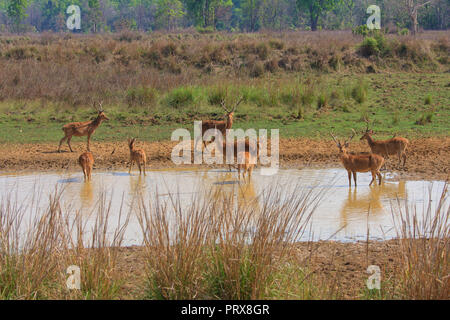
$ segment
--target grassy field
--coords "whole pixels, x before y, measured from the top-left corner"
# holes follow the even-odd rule
[[[234,128],[278,128],[282,137],[328,138],[330,129],[339,134],[348,134],[351,128],[360,129],[365,126],[364,120],[369,119],[378,138],[388,137],[395,133],[415,137],[447,135],[450,117],[449,32],[425,32],[416,38],[390,35],[375,35],[376,48],[364,45],[363,39],[348,32],[245,34],[133,34],[88,36],[54,35],[49,34],[14,37],[0,36],[0,143],[57,142],[62,136],[61,125],[73,121],[87,121],[96,115],[91,103],[104,100],[104,107],[111,120],[100,127],[93,138],[98,141],[117,141],[133,135],[147,141],[168,140],[173,129],[181,127],[193,129],[193,120],[208,119],[223,119],[224,113],[219,103],[224,97],[230,105],[241,95],[245,98],[235,114]]]
[[[345,135],[353,128],[357,130],[365,128],[364,119],[369,119],[379,138],[390,136],[395,133],[413,137],[448,135],[450,124],[450,80],[447,73],[426,74],[422,73],[395,73],[351,76],[338,74],[289,76],[291,79],[276,77],[262,79],[250,85],[237,86],[225,83],[221,87],[187,86],[159,94],[147,105],[144,101],[142,105],[112,104],[103,106],[111,120],[102,124],[94,136],[97,141],[111,141],[122,140],[134,135],[143,140],[152,141],[169,140],[172,130],[181,127],[193,130],[193,120],[213,118],[222,119],[224,113],[218,102],[225,97],[230,104],[241,94],[245,97],[235,114],[234,128],[278,128],[282,137],[328,138],[329,130]],[[57,103],[33,101],[7,101],[0,102],[0,142],[19,143],[42,142],[56,142],[63,136],[61,125],[73,121],[85,121],[95,117],[95,110],[90,107],[66,108]]]

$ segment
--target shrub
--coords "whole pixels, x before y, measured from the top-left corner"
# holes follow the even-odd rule
[[[367,100],[367,95],[368,91],[367,84],[361,81],[362,82],[358,82],[353,88],[351,94],[353,98],[357,103],[361,104]]]
[[[129,107],[140,106],[146,106],[144,105],[150,106],[154,104],[157,98],[157,94],[158,94],[156,89],[148,87],[135,87],[127,90],[126,99],[126,101]]]
[[[327,107],[328,103],[328,98],[326,94],[324,93],[319,94],[319,95],[317,99],[317,109],[319,110],[324,108]]]
[[[352,34],[355,35],[361,35],[365,37],[366,36],[369,34],[369,30],[367,26],[368,25],[364,25],[366,24],[362,25],[352,28]]]
[[[424,102],[426,106],[427,105],[430,105],[432,102],[432,98],[430,94],[428,94],[425,98]]]
[[[399,29],[398,34],[402,36],[406,36],[409,35],[409,29],[405,28],[404,28],[400,30]]]
[[[358,53],[365,57],[369,57],[374,55],[378,55],[380,52],[378,45],[378,43],[376,39],[372,37],[366,37],[358,48]]]
[[[194,94],[192,88],[183,87],[179,87],[169,92],[166,98],[166,104],[171,107],[176,108],[176,109],[184,107],[190,104],[194,103],[195,99]]]
[[[208,103],[211,105],[220,105],[223,100],[225,100],[226,96],[226,91],[224,88],[220,87],[216,87],[216,88],[211,89],[208,94]]]
[[[212,26],[204,27],[199,26],[197,27],[196,28],[197,32],[203,34],[214,33],[215,31],[213,27]]]

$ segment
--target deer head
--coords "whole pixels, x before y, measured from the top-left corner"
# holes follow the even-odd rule
[[[93,102],[93,105],[96,110],[97,110],[98,114],[97,118],[100,120],[109,120],[109,119],[106,115],[103,110],[102,103],[104,102],[97,102],[99,103]],[[98,107],[97,105],[98,103]]]
[[[232,119],[234,112],[236,108],[243,100],[243,96],[241,96],[239,100],[237,102],[230,111],[226,106],[225,108],[225,100],[224,98],[221,102],[221,107],[225,110],[227,117]]]
[[[365,119],[365,121],[367,125],[365,131],[363,131],[363,136],[359,139],[361,140],[369,138],[370,138],[372,137],[370,136],[374,134],[373,130],[369,129],[369,120],[367,119]]]
[[[130,150],[132,150],[134,147],[134,143],[136,140],[136,138],[128,138],[128,145]]]
[[[352,131],[352,135],[346,140],[345,140],[343,144],[330,132],[330,133],[338,148],[341,154],[345,154],[347,153],[347,149],[349,145],[349,142],[352,140],[356,133],[353,128]]]

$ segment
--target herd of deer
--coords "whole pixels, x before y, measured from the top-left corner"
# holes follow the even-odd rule
[[[403,168],[406,163],[406,150],[409,142],[406,138],[398,137],[394,137],[390,139],[381,141],[376,141],[371,137],[374,133],[369,127],[369,122],[367,121],[367,127],[360,140],[366,139],[372,152],[368,153],[353,154],[347,151],[350,142],[357,133],[352,129],[352,135],[343,144],[331,133],[333,139],[338,147],[341,161],[348,173],[349,185],[351,188],[351,177],[353,176],[355,187],[357,184],[356,176],[357,172],[371,172],[372,178],[370,185],[378,178],[380,185],[382,180],[380,170],[385,163],[385,159],[390,155],[397,155],[400,163],[403,158]],[[98,113],[97,117],[93,121],[79,122],[75,122],[64,125],[62,129],[66,135],[60,141],[58,151],[59,153],[62,144],[66,139],[70,150],[73,153],[70,143],[72,136],[87,136],[87,151],[80,155],[78,162],[82,168],[85,180],[91,180],[91,173],[94,162],[93,154],[90,151],[90,137],[104,120],[110,120],[105,114],[100,103],[97,109]],[[238,176],[240,179],[241,171],[244,179],[247,172],[249,180],[256,161],[252,158],[256,154],[252,148],[258,147],[252,145],[247,139],[245,142],[245,151],[238,152],[237,141],[233,143],[234,152],[234,156],[238,161]],[[217,129],[225,136],[226,130],[232,128],[234,111],[238,105],[243,101],[242,96],[237,102],[232,109],[227,109],[223,100],[221,106],[226,112],[225,121],[211,120],[202,121],[201,138],[208,129]],[[146,157],[145,151],[134,147],[136,138],[128,139],[128,145],[130,153],[130,165],[129,172],[130,174],[133,163],[137,163],[140,173],[145,175]],[[223,141],[222,155],[226,154],[227,143]],[[207,146],[204,140],[202,148]],[[195,150],[198,141],[194,143]]]

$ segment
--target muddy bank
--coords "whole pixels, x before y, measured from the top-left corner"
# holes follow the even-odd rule
[[[86,147],[85,139],[71,143],[75,153],[68,152],[68,148],[65,144],[62,154],[57,152],[57,143],[15,144],[0,144],[1,151],[0,156],[0,168],[3,172],[28,171],[78,170],[77,158]],[[394,171],[401,177],[420,179],[447,180],[450,174],[450,137],[436,138],[411,139],[407,152],[407,164],[405,168],[399,165],[397,157],[392,157],[387,160],[387,167],[389,171]],[[280,139],[280,166],[286,168],[302,168],[308,166],[340,166],[337,149],[333,141],[322,141],[300,138]],[[128,165],[129,153],[126,142],[92,142],[91,147],[95,160],[94,169],[123,169]],[[178,143],[169,141],[159,142],[141,142],[137,146],[144,148],[147,154],[149,168],[162,169],[176,166],[170,159],[172,148]],[[366,142],[355,141],[351,145],[351,151],[360,152],[368,152],[369,148]]]
[[[334,298],[343,299],[364,299],[363,292],[366,287],[366,281],[369,275],[366,270],[369,265],[376,265],[380,267],[381,271],[382,282],[388,279],[392,281],[399,278],[401,270],[401,264],[400,245],[398,239],[379,242],[371,241],[367,242],[345,243],[330,241],[310,242],[312,243],[303,242],[295,244],[294,250],[295,254],[294,260],[301,266],[307,267],[318,286],[324,285],[333,286],[332,291],[336,294]],[[118,263],[119,274],[123,275],[122,299],[135,299],[143,296],[146,276],[145,265],[145,251],[143,247],[134,246],[119,248]],[[389,288],[382,288],[389,291]]]

